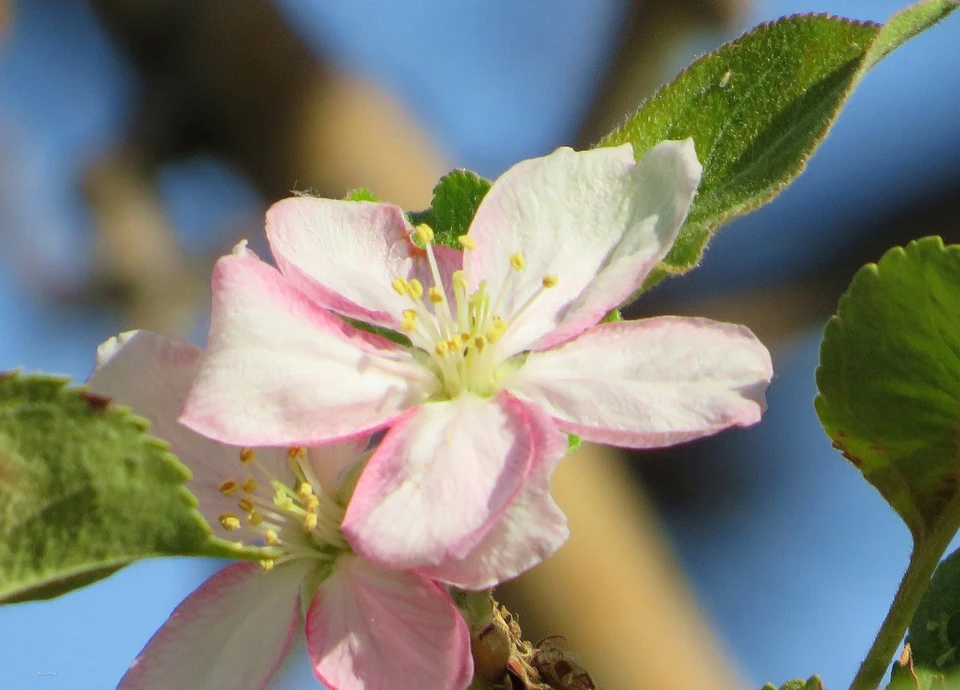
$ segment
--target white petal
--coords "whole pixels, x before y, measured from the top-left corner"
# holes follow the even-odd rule
[[[379,337],[356,330],[322,308],[266,264],[245,256],[226,256],[217,261],[213,279],[213,312],[207,352],[194,387],[186,402],[180,421],[198,432],[221,441],[241,445],[309,445],[365,434],[382,426],[430,394],[437,379],[403,349]]]
[[[465,394],[453,400],[428,404],[393,427],[382,441],[360,477],[343,522],[343,529],[355,550],[378,563],[399,569],[437,563],[450,553],[458,553],[459,543],[495,523],[518,491],[528,471],[535,450],[528,420],[519,401],[502,397],[488,400]]]
[[[563,148],[545,157],[519,163],[498,179],[481,204],[469,232],[478,247],[466,253],[466,263],[473,286],[485,279],[494,293],[507,285],[500,314],[512,323],[500,345],[505,357],[525,349],[546,347],[566,339],[597,323],[603,315],[626,299],[672,246],[694,195],[701,172],[692,141],[659,143],[637,165],[630,145],[579,152]],[[559,282],[536,297],[532,307],[517,318],[516,313],[541,287],[544,276],[556,276]],[[510,256],[517,251],[524,255],[525,268],[518,272],[511,267]]]
[[[265,574],[257,563],[238,563],[221,570],[181,603],[136,659],[118,686],[118,690],[262,690],[279,665],[290,646],[299,619],[298,590],[307,569],[302,563],[287,564]]]
[[[449,556],[440,564],[419,569],[421,573],[463,589],[481,590],[493,587],[530,569],[556,552],[569,536],[566,517],[553,499],[550,492],[552,474],[559,460],[565,456],[567,448],[567,436],[558,430],[552,420],[537,406],[528,404],[524,407],[530,418],[536,449],[536,457],[522,486],[503,515],[481,541],[464,558]]]
[[[333,575],[321,585],[307,614],[306,626],[309,652],[317,677],[332,690],[464,690],[471,681],[473,671],[468,630],[461,616],[445,591],[437,584],[410,572],[383,570],[356,556],[343,556],[337,562]]]
[[[504,385],[514,394],[542,405],[563,429],[594,441],[635,448],[666,446],[718,432],[731,426],[746,426],[757,422],[765,408],[764,392],[772,376],[772,364],[767,350],[746,327],[692,318],[664,317],[629,322],[603,324],[554,349],[530,353],[523,367],[510,376]]]
[[[151,422],[149,433],[170,443],[172,452],[194,473],[187,486],[198,498],[199,508],[218,535],[226,539],[253,542],[260,538],[258,534],[245,528],[235,531],[224,530],[217,519],[221,514],[237,512],[236,497],[230,498],[220,493],[219,488],[227,479],[242,481],[239,449],[210,440],[188,429],[175,420],[199,368],[202,350],[191,344],[173,341],[148,331],[137,331],[123,334],[104,343],[98,350],[99,365],[87,382],[92,392],[110,397]],[[292,479],[292,474],[280,454],[271,449],[258,452],[259,460],[281,480]]]

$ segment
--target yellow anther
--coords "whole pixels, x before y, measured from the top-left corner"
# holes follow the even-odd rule
[[[401,323],[400,327],[402,331],[408,332],[416,330],[417,326],[417,313],[411,310],[404,313],[404,317]]]
[[[232,531],[240,529],[241,523],[237,516],[232,514],[224,514],[219,516],[219,521],[222,527],[228,531]]]
[[[468,235],[462,235],[457,238],[460,245],[465,249],[471,250],[476,248],[476,243],[474,239]]]
[[[450,349],[456,352],[463,348],[463,341],[460,334],[456,334],[449,339],[448,338],[447,344]]]
[[[434,232],[430,226],[426,224],[421,224],[415,227],[415,231],[417,236],[425,245],[433,242],[434,236]]]
[[[316,511],[319,507],[320,502],[318,497],[315,495],[311,495],[306,498],[307,509],[311,511]]]
[[[255,506],[253,502],[249,498],[244,497],[239,500],[237,504],[239,509],[245,512],[252,512]]]
[[[274,567],[275,563],[274,559],[264,559],[260,561],[260,565],[262,569],[266,572],[271,571]]]
[[[481,336],[474,337],[473,343],[477,351],[478,352],[482,352],[486,344],[485,338]]]
[[[297,493],[300,497],[305,499],[313,495],[313,489],[311,485],[306,482],[301,482],[297,489]]]
[[[254,493],[258,488],[258,484],[256,480],[252,477],[248,477],[243,482],[241,486],[244,492],[249,493]]]
[[[403,277],[398,277],[393,280],[391,284],[394,290],[397,294],[402,296],[407,293],[408,285],[407,281]]]
[[[435,353],[441,357],[445,357],[448,351],[448,346],[446,342],[439,342],[435,347]]]
[[[238,485],[236,481],[231,480],[227,480],[222,483],[219,488],[220,493],[224,495],[229,495],[237,491]]]
[[[248,447],[245,447],[240,450],[239,456],[240,460],[243,464],[248,464],[253,461],[255,457],[255,453],[253,449]]]
[[[510,262],[512,267],[516,270],[522,270],[525,266],[525,262],[522,253],[517,252],[510,255]]]
[[[301,446],[291,446],[288,450],[288,456],[291,461],[297,461],[302,460],[306,458],[307,452],[306,448]]]
[[[249,515],[248,519],[251,525],[255,526],[259,526],[263,522],[264,518],[262,514],[253,510]]]
[[[422,285],[418,279],[415,278],[407,282],[407,287],[410,294],[414,299],[420,299],[422,296],[424,291]]]
[[[265,534],[265,543],[269,546],[277,546],[280,542],[277,532],[269,528]]]
[[[303,527],[307,530],[313,530],[317,526],[318,520],[318,516],[313,513],[308,513],[304,515],[303,522]]]
[[[465,275],[463,270],[458,270],[453,273],[451,278],[453,286],[456,288],[466,288],[466,282]]]
[[[557,285],[558,281],[558,276],[554,274],[549,275],[545,275],[542,280],[542,284],[544,288],[551,288]]]
[[[509,323],[499,316],[493,316],[493,327],[498,330],[505,331]]]
[[[438,286],[434,286],[429,289],[428,293],[429,301],[435,304],[439,304],[445,300],[442,290]]]

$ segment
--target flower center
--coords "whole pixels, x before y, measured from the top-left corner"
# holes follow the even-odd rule
[[[524,256],[518,252],[510,255],[511,273],[495,295],[483,280],[473,292],[466,292],[471,280],[467,269],[455,271],[451,277],[452,300],[443,284],[433,248],[434,233],[428,225],[420,224],[413,232],[423,246],[430,266],[433,283],[426,291],[418,279],[395,278],[392,282],[393,290],[410,301],[410,307],[404,310],[401,328],[415,346],[425,353],[430,367],[436,374],[442,385],[442,397],[453,398],[467,391],[486,397],[497,392],[503,361],[497,345],[511,326],[545,290],[554,287],[558,281],[557,275],[545,275],[538,290],[518,309],[506,318],[501,313],[503,297],[511,288],[516,275],[525,269]],[[457,238],[465,253],[476,248],[475,241],[466,234]]]
[[[242,529],[245,520],[247,528],[258,534],[266,545],[273,548],[276,556],[260,561],[265,570],[296,559],[309,558],[331,563],[341,554],[351,550],[340,529],[345,508],[325,492],[314,474],[306,448],[290,447],[287,454],[289,464],[295,478],[292,486],[259,461],[253,448],[243,448],[238,455],[241,463],[246,469],[246,476],[240,480],[228,479],[218,489],[223,496],[237,497],[237,511],[219,515],[220,526],[229,531]]]

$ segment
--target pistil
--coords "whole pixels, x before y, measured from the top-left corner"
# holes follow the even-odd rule
[[[434,284],[425,291],[419,280],[396,277],[392,282],[393,289],[400,295],[408,298],[413,305],[402,312],[401,330],[408,335],[415,346],[427,353],[446,397],[453,398],[466,390],[486,397],[496,391],[496,372],[499,362],[496,345],[510,327],[510,322],[499,314],[503,299],[511,290],[518,274],[526,268],[526,262],[521,252],[515,252],[509,256],[511,271],[493,299],[484,280],[473,293],[467,293],[469,262],[464,262],[465,269],[454,272],[451,279],[454,304],[451,308],[433,248],[434,232],[429,226],[422,224],[414,228],[414,236],[425,252]],[[523,314],[545,290],[555,286],[558,281],[557,275],[544,275],[540,288],[512,315],[511,322]],[[476,241],[466,234],[458,238],[464,252],[476,249]]]

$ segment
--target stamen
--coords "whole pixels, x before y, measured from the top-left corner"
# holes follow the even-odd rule
[[[459,243],[464,249],[471,250],[476,248],[476,242],[473,238],[468,235],[462,235],[457,238]]]
[[[475,347],[478,353],[482,353],[485,346],[486,342],[485,338],[481,336],[476,336],[473,341]]]
[[[297,493],[301,498],[306,499],[313,496],[313,488],[309,483],[303,482],[298,486]]]
[[[227,480],[222,483],[219,488],[220,493],[224,495],[228,495],[232,494],[236,492],[238,488],[237,482],[233,480]]]
[[[415,278],[407,282],[407,288],[409,293],[413,299],[418,300],[422,297],[424,291],[422,285],[418,279]]]
[[[260,565],[264,572],[269,572],[274,568],[275,564],[275,559],[264,559],[260,561]]]
[[[426,224],[421,224],[415,227],[415,232],[418,238],[426,245],[433,242],[434,238],[434,233],[431,227]]]
[[[291,446],[288,450],[288,458],[292,461],[299,461],[305,458],[307,452],[305,447],[299,446]]]
[[[407,294],[408,288],[408,284],[406,280],[402,277],[398,277],[393,280],[391,284],[394,290],[398,295],[402,296]]]
[[[277,546],[280,542],[277,532],[275,530],[269,529],[265,534],[265,543],[269,546]]]
[[[554,274],[550,274],[544,276],[542,280],[542,284],[544,288],[551,288],[557,285],[558,281],[558,276]]]
[[[234,531],[240,529],[241,523],[237,516],[232,514],[224,514],[219,516],[219,522],[223,528],[229,531]]]
[[[435,347],[435,353],[441,357],[445,357],[448,351],[448,346],[446,342],[439,342]]]
[[[255,506],[253,502],[249,498],[244,497],[239,500],[237,505],[239,509],[247,513],[252,512]]]
[[[413,331],[417,329],[417,312],[414,310],[405,310],[403,313],[403,319],[400,326],[402,331],[407,332]]]
[[[248,517],[248,520],[252,526],[258,526],[264,522],[264,516],[260,513],[255,511],[251,511]]]
[[[441,289],[437,286],[434,286],[429,289],[428,293],[429,301],[435,304],[438,304],[444,301],[445,299]]]
[[[255,453],[253,449],[249,447],[245,447],[240,450],[239,456],[240,460],[243,464],[248,465],[255,459]]]
[[[259,485],[256,480],[252,477],[248,477],[243,482],[241,486],[244,492],[249,493],[253,493],[257,491]]]
[[[510,255],[510,262],[512,267],[517,271],[522,270],[525,266],[525,261],[523,256],[521,252],[517,252]]]
[[[306,513],[303,518],[303,527],[308,531],[312,530],[316,527],[318,522],[318,518],[317,514],[313,513]]]

